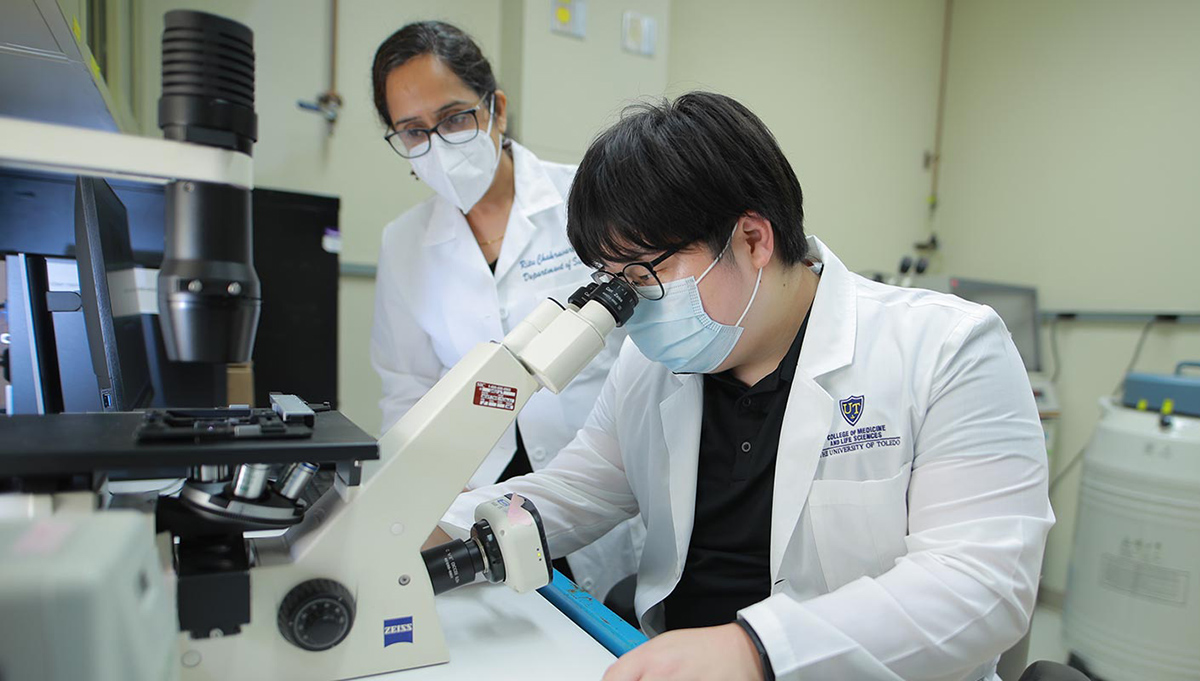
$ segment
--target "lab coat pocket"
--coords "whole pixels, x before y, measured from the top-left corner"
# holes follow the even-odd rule
[[[818,556],[828,589],[832,591],[863,576],[875,577],[891,569],[896,559],[906,552],[905,539],[907,532],[907,491],[909,470],[905,469],[888,479],[872,480],[814,480],[808,498],[808,504]]]

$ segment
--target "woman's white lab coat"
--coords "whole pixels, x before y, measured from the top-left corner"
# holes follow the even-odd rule
[[[1045,539],[1054,519],[1048,500],[1044,440],[1027,375],[1002,321],[991,309],[942,294],[884,286],[854,275],[817,239],[809,237],[812,253],[823,269],[781,431],[774,483],[770,550],[771,596],[739,612],[761,637],[779,679],[993,679],[996,657],[1024,634],[1033,609]],[[545,523],[552,552],[582,547],[610,526],[640,511],[648,534],[638,573],[637,612],[648,633],[663,630],[662,601],[679,582],[693,527],[702,406],[702,376],[678,376],[650,361],[627,341],[585,428],[548,468],[498,486],[533,499]],[[441,524],[454,534],[480,499],[497,494],[496,488],[461,495]]]
[[[378,268],[371,359],[383,382],[383,432],[387,431],[452,367],[478,343],[501,339],[547,296],[564,302],[580,286],[589,282],[591,270],[580,263],[566,236],[566,197],[576,168],[542,161],[517,143],[512,144],[516,194],[495,271],[491,272],[463,214],[437,194],[400,216],[385,228]],[[517,419],[532,469],[542,469],[574,436],[590,413],[624,337],[613,335],[604,351],[559,395],[543,390],[532,397]],[[640,531],[640,524],[628,523],[595,546],[569,558],[578,583],[602,598],[615,581],[637,570],[630,528]],[[494,482],[512,458],[516,448],[515,431],[510,428],[470,480],[471,488]]]

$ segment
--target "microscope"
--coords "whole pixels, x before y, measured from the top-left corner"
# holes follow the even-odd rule
[[[0,419],[0,439],[28,449],[0,459],[1,506],[25,508],[37,527],[8,532],[0,522],[0,558],[71,543],[70,530],[45,530],[69,510],[93,521],[74,535],[95,545],[75,557],[105,545],[131,565],[74,586],[88,602],[89,617],[70,618],[89,645],[59,646],[37,626],[14,638],[24,649],[0,647],[0,667],[40,653],[87,658],[78,666],[62,663],[5,667],[4,679],[67,678],[69,669],[87,669],[90,678],[179,678],[189,681],[284,679],[312,681],[353,678],[446,662],[448,655],[433,596],[475,581],[503,583],[522,593],[547,585],[553,577],[546,537],[534,501],[509,495],[479,505],[470,537],[422,552],[421,544],[532,395],[543,388],[558,393],[603,349],[606,336],[632,316],[638,297],[622,280],[584,285],[565,302],[546,300],[500,341],[480,344],[464,357],[377,443],[338,413],[288,395],[274,395],[271,407],[33,416]],[[243,187],[187,179],[167,183],[166,248],[158,286],[160,320],[172,361],[245,362],[252,351],[260,305],[259,283],[252,264],[249,190]],[[160,126],[174,145],[214,147],[239,164],[247,161],[255,139],[253,34],[243,25],[201,12],[171,11],[165,18]],[[163,468],[187,471],[177,494],[155,497],[143,534],[117,527],[104,492],[112,470],[128,477],[160,477]],[[111,648],[134,658],[152,637],[170,639],[166,651],[111,673]],[[32,616],[48,611],[33,595],[20,601]],[[377,473],[364,478],[361,464],[383,458]],[[41,577],[29,568],[21,578],[33,584]]]

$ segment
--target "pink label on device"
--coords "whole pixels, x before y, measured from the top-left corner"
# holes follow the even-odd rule
[[[508,508],[507,517],[512,524],[520,526],[531,525],[533,521],[532,515],[527,510],[523,508],[524,499],[519,495],[514,494]]]
[[[480,406],[513,411],[515,407],[517,392],[516,388],[482,382],[476,382],[474,404]]]

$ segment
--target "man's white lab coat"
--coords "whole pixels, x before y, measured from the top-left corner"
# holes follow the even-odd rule
[[[808,238],[813,260],[823,269],[782,425],[774,483],[770,550],[771,596],[739,612],[761,637],[779,679],[903,679],[972,680],[993,677],[996,657],[1025,634],[1032,614],[1045,540],[1054,518],[1048,499],[1045,442],[1025,369],[1001,320],[991,309],[947,295],[874,283],[851,273],[818,239]],[[441,523],[459,537],[477,503],[511,490],[536,502],[554,555],[576,550],[640,511],[648,536],[638,572],[637,613],[648,634],[663,630],[662,600],[675,588],[683,569],[693,526],[702,407],[702,376],[673,374],[626,342],[585,427],[548,467],[539,472],[460,496]]]

